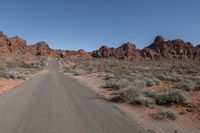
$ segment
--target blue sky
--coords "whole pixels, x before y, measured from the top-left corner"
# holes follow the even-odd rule
[[[138,48],[142,48],[148,45],[153,41],[155,36],[160,35],[164,36],[167,39],[181,38],[194,44],[200,44],[200,0],[1,0],[0,5],[0,30],[6,33],[10,37],[16,35],[18,35],[26,39],[29,44],[35,43],[39,41],[46,41],[52,48],[76,50],[82,48],[88,51],[99,48],[103,43],[111,47],[116,47],[125,42],[133,42]]]

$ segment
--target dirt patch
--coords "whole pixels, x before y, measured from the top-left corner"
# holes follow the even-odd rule
[[[8,79],[0,78],[0,94],[10,89],[15,87],[20,84],[24,82],[24,80],[18,80]]]
[[[200,120],[200,91],[191,91],[193,92],[189,92],[189,94],[188,94],[190,98],[190,100],[186,110],[187,110],[187,112],[191,114],[193,117],[190,119],[195,120],[196,119]]]

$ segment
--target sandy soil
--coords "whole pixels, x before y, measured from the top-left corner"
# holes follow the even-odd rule
[[[24,80],[18,80],[8,79],[0,78],[0,94],[10,89],[15,87],[20,84],[24,82]]]
[[[188,113],[183,115],[179,115],[178,119],[174,121],[168,120],[164,120],[160,121],[152,119],[152,115],[156,113],[156,111],[160,108],[170,108],[168,107],[158,107],[154,108],[144,107],[135,106],[125,103],[114,103],[117,107],[126,112],[127,116],[128,116],[146,129],[150,132],[163,133],[189,133],[187,132],[194,133],[200,133],[200,124],[199,126],[200,121],[197,119],[191,119],[193,114],[192,113]],[[104,78],[103,74],[93,73],[94,74],[82,75],[76,76],[70,73],[65,74],[77,80],[81,83],[90,88],[100,95],[105,97],[109,97],[114,93],[112,92],[101,89],[102,87],[100,86],[104,85]],[[170,107],[176,110],[180,110],[181,112],[182,107],[173,106],[175,107]],[[165,83],[164,83],[157,87],[158,91],[159,91],[160,86],[164,86],[167,84]],[[189,95],[194,95],[194,93],[193,93]]]

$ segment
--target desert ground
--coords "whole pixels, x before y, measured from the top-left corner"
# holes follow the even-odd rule
[[[151,132],[179,132],[184,133],[191,132],[198,133],[200,130],[199,122],[200,122],[200,75],[199,61],[194,61],[188,60],[184,61],[180,60],[164,60],[132,61],[128,61],[113,59],[63,59],[59,61],[61,67],[61,71],[67,75],[77,80],[81,83],[87,86],[97,93],[104,100],[112,102],[119,108],[128,114],[128,116]]]

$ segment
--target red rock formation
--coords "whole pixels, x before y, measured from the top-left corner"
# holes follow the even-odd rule
[[[184,42],[184,41],[180,39],[165,41],[163,37],[161,36],[157,36],[154,41],[151,45],[145,48],[141,51],[142,57],[148,59],[146,58],[153,59],[158,59],[163,58],[170,59],[174,58],[179,59],[189,59],[198,60],[200,56],[199,51],[200,53],[200,49],[196,47],[192,47],[194,46],[189,42]]]
[[[82,49],[77,51],[61,50],[54,50],[50,48],[46,42],[39,42],[35,44],[31,45],[27,45],[26,41],[21,38],[17,36],[11,38],[7,38],[7,36],[1,32],[0,33],[0,54],[2,53],[9,54],[22,55],[41,56],[54,57],[71,58],[79,58],[81,57],[86,58],[90,58],[91,56],[91,55],[83,50]]]
[[[2,33],[4,32],[0,32],[0,52],[7,53],[22,54],[24,54],[25,53],[26,41],[21,38],[17,36],[16,36],[12,38],[6,38],[8,37],[4,34]]]
[[[27,45],[26,41],[21,38],[17,36],[13,37],[8,39],[10,46],[9,44],[9,49],[11,53],[20,54],[25,54],[25,49]]]
[[[103,58],[108,57],[121,59],[130,60],[137,59],[141,59],[140,53],[139,50],[137,50],[135,45],[128,42],[129,43],[126,43],[117,48],[109,48],[106,46],[105,45],[103,46],[98,50],[92,52],[92,56],[96,58],[101,58],[101,57]]]
[[[91,58],[91,55],[83,50],[84,49],[81,49],[77,51],[69,50],[54,50],[55,54],[56,52],[57,57],[66,58],[71,58],[69,59],[76,58]]]
[[[0,53],[10,53],[10,52],[8,48],[9,44],[9,42],[6,35],[2,32],[0,32]]]
[[[17,36],[11,38],[7,38],[7,36],[1,32],[0,33],[0,55],[1,53],[8,54],[23,55],[42,56],[52,57],[73,58],[89,58],[93,57],[98,58],[109,58],[107,57],[114,58],[128,60],[149,59],[159,59],[163,58],[170,59],[176,58],[174,59],[185,59],[200,60],[200,45],[195,46],[195,47],[189,42],[184,42],[184,41],[180,39],[165,41],[165,39],[161,36],[157,36],[152,44],[142,50],[137,50],[135,45],[130,43],[129,42],[124,44],[117,48],[110,48],[104,45],[98,50],[96,50],[90,53],[86,52],[82,49],[77,51],[65,50],[56,50],[49,48],[48,44],[44,42],[40,42],[33,45],[27,45],[26,41],[21,38]]]
[[[48,44],[45,42],[40,42],[36,43],[37,44],[27,46],[26,50],[26,54],[38,56],[44,56],[51,57],[55,57],[56,55],[53,51],[53,50],[49,48]]]

